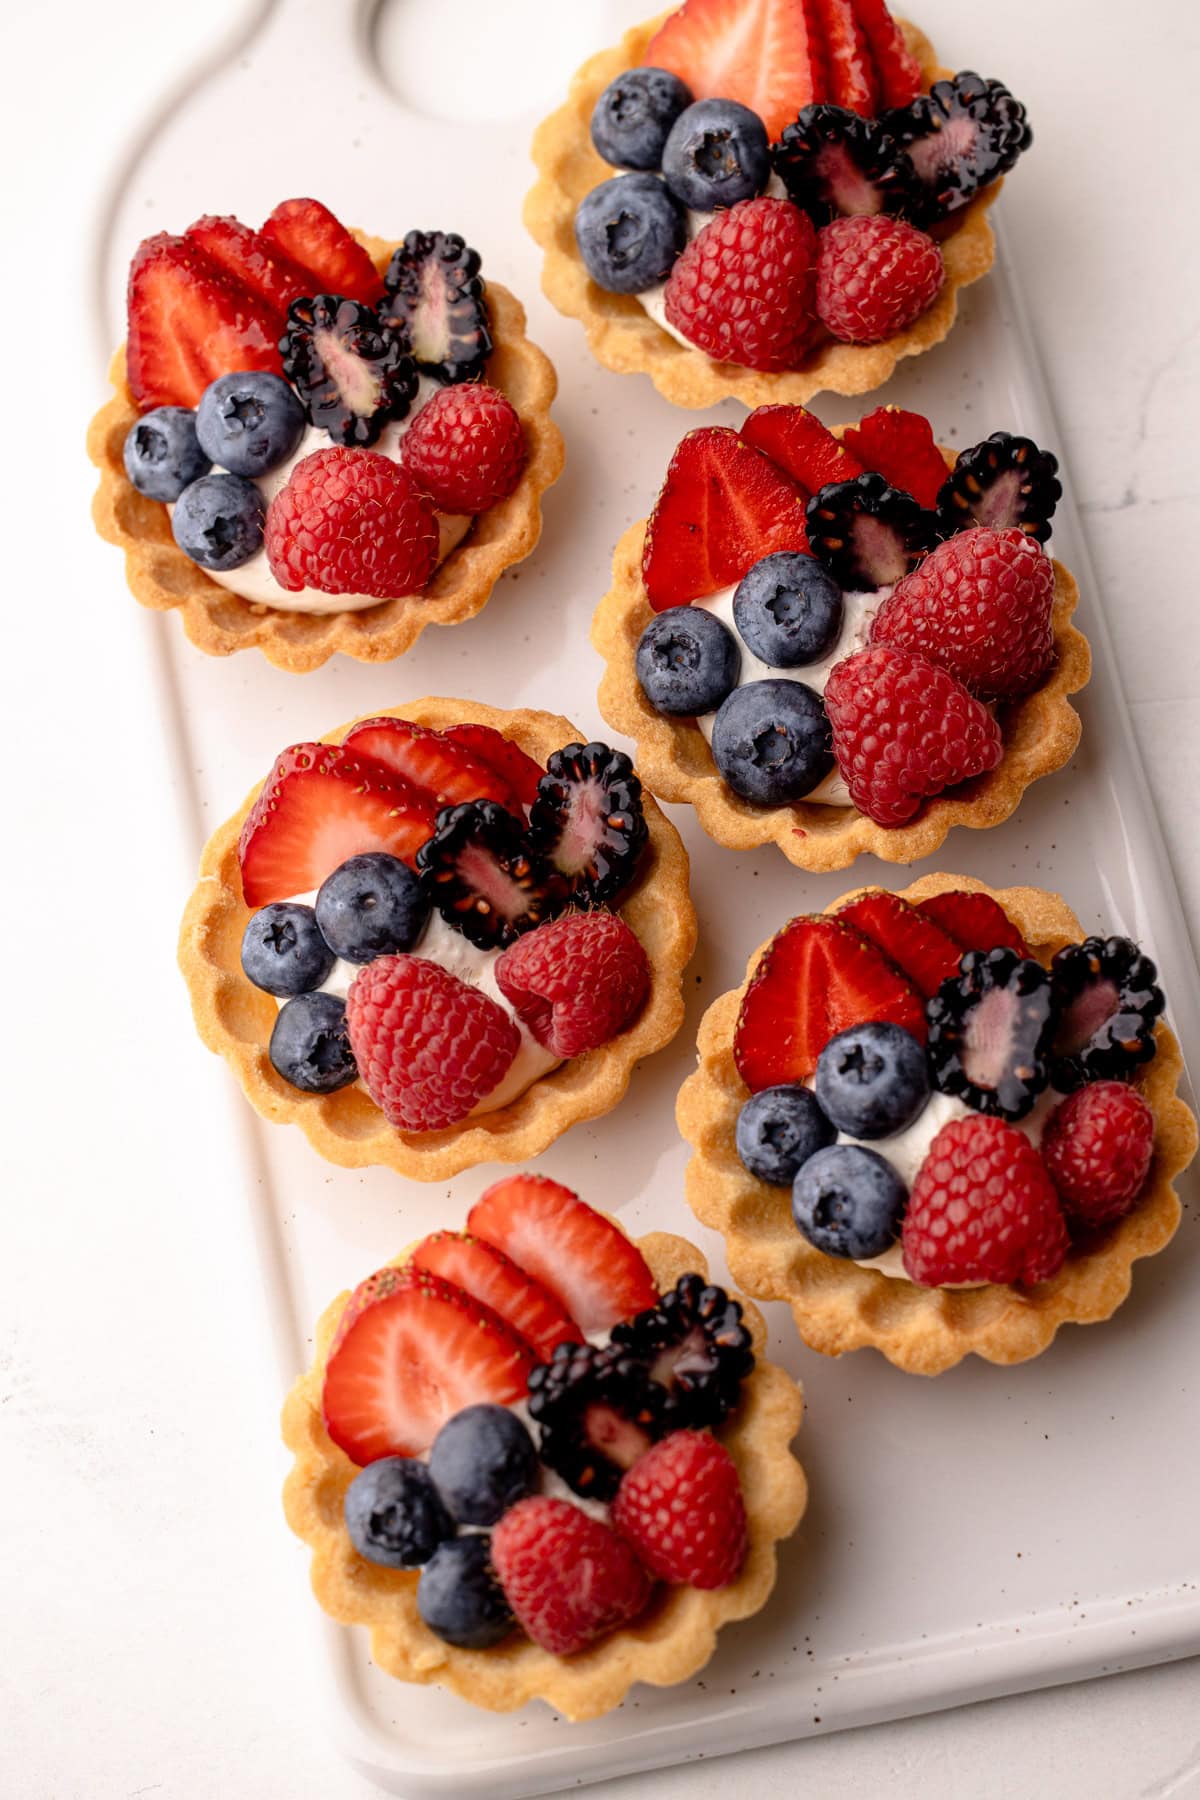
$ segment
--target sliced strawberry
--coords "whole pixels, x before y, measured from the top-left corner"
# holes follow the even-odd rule
[[[161,405],[195,407],[208,384],[220,374],[244,370],[282,371],[274,315],[256,296],[232,280],[188,239],[161,234],[141,242],[131,263],[127,296],[127,373],[132,396],[142,410]]]
[[[1002,946],[1010,947],[1025,959],[1032,955],[1021,933],[999,904],[987,894],[952,889],[916,903],[918,911],[935,922],[942,932],[954,939],[962,950],[987,950]]]
[[[461,724],[443,729],[441,736],[461,745],[476,762],[487,764],[507,785],[517,800],[524,806],[529,807],[537,796],[538,785],[546,770],[513,741],[494,728],[483,724]]]
[[[892,893],[876,890],[865,894],[839,910],[836,916],[840,922],[851,925],[880,949],[912,982],[924,998],[931,998],[944,980],[957,976],[963,947],[930,918]]]
[[[700,598],[736,582],[762,557],[778,550],[808,551],[804,496],[780,470],[729,427],[706,427],[688,433],[677,447],[647,527],[643,558],[643,577],[652,608],[659,611]]]
[[[911,982],[860,932],[832,917],[799,916],[782,929],[767,947],[743,999],[734,1038],[736,1066],[752,1093],[773,1085],[800,1083],[813,1074],[820,1052],[832,1036],[852,1025],[869,1021],[896,1022],[924,1043],[927,1027],[923,1001]]]
[[[512,796],[508,782],[487,763],[435,730],[390,715],[362,721],[348,732],[344,744],[352,746],[357,755],[371,758],[415,788],[433,807],[434,811],[475,799],[491,799],[503,806],[511,804]]]
[[[850,0],[814,0],[815,10],[822,34],[828,71],[828,90],[825,97],[833,103],[865,116],[874,116],[877,93],[877,83],[865,35],[857,23]]]
[[[561,1185],[543,1176],[520,1174],[507,1177],[488,1189],[468,1214],[468,1230],[504,1252],[559,1300],[584,1333],[600,1331],[657,1303],[654,1277],[636,1245],[614,1224]]]
[[[534,1352],[540,1361],[548,1360],[558,1343],[583,1341],[579,1327],[551,1293],[493,1245],[467,1234],[444,1230],[433,1233],[420,1242],[411,1255],[412,1266],[444,1278],[498,1315]]]
[[[910,493],[924,508],[935,509],[938,494],[949,473],[948,466],[936,442],[931,424],[921,415],[892,406],[883,406],[865,416],[858,425],[845,428],[843,442],[864,469],[881,473],[892,487]]]
[[[277,319],[280,335],[284,329],[288,307],[292,299],[312,292],[311,277],[266,239],[234,217],[206,215],[189,227],[185,236],[231,278],[238,281],[265,304]]]
[[[902,31],[890,12],[885,0],[852,0],[855,16],[866,38],[877,77],[881,108],[906,107],[924,88],[920,67],[908,47]]]
[[[814,413],[801,406],[777,404],[762,406],[752,411],[742,426],[741,437],[777,464],[809,497],[826,484],[851,479],[863,472],[863,466],[852,452],[841,443]]]
[[[309,197],[281,201],[263,225],[261,235],[310,276],[316,278],[315,291],[331,293],[373,305],[384,295],[384,284],[365,249],[323,204]]]
[[[643,64],[672,71],[686,83],[695,99],[721,97],[738,101],[758,114],[773,141],[804,106],[826,97],[826,77],[822,54],[820,25],[814,0],[689,0],[667,19],[647,45]]]
[[[449,1282],[422,1270],[389,1267],[375,1273],[354,1290],[340,1322],[327,1363],[321,1403],[328,1435],[359,1466],[390,1455],[414,1456],[428,1448],[445,1420],[468,1405],[483,1402],[505,1405],[524,1397],[529,1373],[538,1365],[530,1348],[495,1314]]]
[[[435,809],[424,796],[377,765],[342,747],[308,743],[289,747],[277,759],[243,827],[238,848],[244,899],[251,908],[314,890],[350,856],[382,850],[410,862],[435,828]]]

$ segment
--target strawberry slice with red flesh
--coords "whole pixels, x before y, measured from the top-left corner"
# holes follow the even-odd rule
[[[460,724],[444,729],[441,734],[446,740],[461,745],[476,762],[486,764],[507,786],[522,806],[529,807],[537,796],[539,783],[546,770],[515,743],[493,727],[481,724]]]
[[[315,281],[307,291],[326,293],[352,298],[372,307],[385,294],[384,284],[369,255],[329,209],[311,197],[281,201],[263,225],[261,235]]]
[[[778,550],[809,551],[804,509],[807,497],[770,461],[729,427],[707,427],[688,433],[677,447],[647,527],[643,556],[643,578],[652,608],[660,611],[701,598],[737,581],[761,558]]]
[[[274,313],[257,297],[231,278],[186,238],[160,234],[141,242],[131,263],[127,294],[127,375],[132,396],[142,410],[167,404],[194,408],[210,382],[223,373],[248,370],[282,372]]]
[[[832,917],[802,916],[791,921],[768,945],[743,998],[734,1038],[734,1058],[740,1073],[752,1093],[777,1084],[798,1084],[813,1075],[821,1050],[831,1037],[853,1025],[870,1021],[894,1022],[926,1042],[925,1006],[913,983],[862,933]]]
[[[185,236],[231,278],[238,281],[268,307],[277,321],[280,335],[285,327],[288,306],[295,297],[312,294],[311,276],[255,231],[234,217],[206,215],[189,227]]]
[[[874,116],[877,97],[877,82],[865,35],[856,20],[850,0],[814,0],[815,9],[823,36],[828,72],[828,101],[865,116]]]
[[[558,1300],[498,1248],[469,1234],[443,1230],[424,1238],[412,1253],[411,1264],[453,1283],[500,1317],[526,1343],[541,1361],[548,1360],[558,1343],[582,1341],[582,1332]]]
[[[436,812],[425,796],[378,765],[341,746],[306,743],[289,747],[278,757],[241,831],[238,848],[245,904],[255,907],[313,891],[350,856],[382,850],[411,863],[419,847],[434,833]]]
[[[816,415],[800,405],[764,405],[751,412],[741,428],[742,437],[779,467],[810,497],[828,483],[850,480],[863,472],[863,465],[829,430]]]
[[[916,902],[916,910],[934,922],[942,932],[954,939],[962,950],[988,950],[1002,946],[1011,948],[1027,960],[1032,954],[1020,931],[996,901],[987,894],[958,890],[951,890]]]
[[[470,753],[462,744],[450,741],[439,732],[404,719],[384,716],[360,722],[346,734],[345,744],[352,747],[357,755],[372,758],[395,776],[407,782],[429,802],[436,813],[443,808],[476,799],[493,800],[505,807],[511,806],[512,796],[508,782],[485,762]]]
[[[963,947],[937,925],[935,921],[890,892],[874,891],[862,895],[838,911],[836,919],[852,926],[878,947],[910,980],[925,999],[932,998],[944,980],[958,976]]]
[[[921,415],[892,406],[876,408],[855,426],[846,427],[843,442],[865,469],[883,474],[891,486],[909,493],[924,507],[933,510],[938,494],[949,473],[948,466],[936,442],[931,424]]]
[[[855,17],[866,39],[877,78],[881,108],[906,107],[924,88],[920,65],[909,49],[901,29],[891,14],[885,0],[852,0]]]
[[[506,1405],[524,1397],[529,1375],[538,1362],[527,1344],[496,1315],[449,1282],[421,1269],[389,1267],[375,1273],[354,1290],[340,1321],[327,1362],[321,1401],[328,1436],[359,1466],[385,1456],[415,1456],[428,1448],[447,1419],[468,1405],[485,1402]]]
[[[505,1178],[488,1189],[470,1211],[467,1221],[468,1231],[497,1247],[554,1295],[584,1333],[599,1332],[656,1304],[658,1296],[653,1276],[639,1249],[618,1227],[561,1185],[543,1176],[520,1174]]]
[[[738,101],[760,115],[770,139],[775,140],[803,107],[826,96],[819,18],[814,0],[688,0],[663,23],[648,45],[642,63],[672,71],[686,83],[695,99],[724,98]]]

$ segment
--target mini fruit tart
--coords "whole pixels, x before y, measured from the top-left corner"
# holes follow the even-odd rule
[[[1075,751],[1082,725],[1069,700],[1091,673],[1088,643],[1071,622],[1078,598],[1076,581],[1043,547],[1061,490],[1055,458],[1028,439],[1000,431],[956,455],[939,447],[925,418],[890,406],[833,432],[799,405],[758,407],[741,426],[694,429],[678,445],[650,519],[629,528],[615,550],[612,588],[595,613],[591,639],[607,664],[598,699],[607,723],[636,740],[639,770],[659,798],[692,804],[708,836],[735,850],[776,843],[791,863],[810,872],[844,868],[867,850],[888,862],[913,862],[936,851],[953,825],[990,828],[1011,815],[1028,784],[1062,767]]]
[[[636,1061],[669,1043],[683,1019],[682,974],[697,937],[685,849],[621,752],[577,741],[568,721],[540,711],[501,712],[463,700],[425,699],[341,728],[319,743],[293,744],[204,850],[199,884],[184,914],[179,953],[201,1038],[232,1065],[253,1105],[270,1121],[298,1124],[321,1154],[342,1166],[385,1165],[416,1179],[439,1180],[485,1161],[522,1161],[541,1152],[572,1124],[607,1113],[622,1099]]]
[[[540,176],[526,200],[525,224],[544,251],[543,290],[562,314],[582,320],[595,357],[616,372],[646,372],[666,399],[688,408],[708,407],[731,395],[751,407],[769,400],[803,403],[822,390],[855,396],[883,385],[900,361],[938,344],[953,326],[960,289],[988,273],[995,255],[986,209],[1032,137],[1023,106],[1001,82],[940,68],[929,41],[877,0],[688,0],[679,10],[635,28],[577,71],[567,103],[539,126],[531,151]]]
[[[803,1411],[797,1383],[764,1359],[765,1329],[759,1313],[708,1282],[703,1256],[682,1238],[655,1232],[636,1241],[564,1187],[540,1175],[515,1174],[489,1188],[468,1214],[465,1232],[438,1231],[332,1303],[318,1324],[316,1360],[285,1403],[282,1434],[296,1459],[284,1491],[288,1524],[313,1549],[312,1584],[322,1608],[339,1622],[368,1627],[376,1665],[399,1680],[445,1686],[480,1707],[506,1712],[539,1697],[575,1721],[609,1712],[638,1680],[662,1686],[684,1681],[710,1660],[720,1626],[759,1611],[775,1582],[778,1541],[793,1532],[806,1506],[805,1476],[789,1448]]]
[[[1021,886],[996,892],[969,878],[935,873],[898,894],[862,888],[817,915],[794,918],[751,959],[745,984],[712,1004],[700,1027],[698,1068],[680,1091],[677,1120],[693,1150],[686,1195],[698,1219],[724,1234],[733,1277],[755,1298],[786,1300],[805,1343],[829,1356],[871,1344],[906,1372],[936,1375],[972,1353],[1000,1365],[1025,1361],[1047,1348],[1061,1324],[1107,1320],[1129,1293],[1133,1262],[1166,1246],[1181,1218],[1174,1182],[1196,1152],[1196,1120],[1176,1092],[1183,1065],[1178,1043],[1165,1023],[1156,967],[1127,937],[1087,936],[1059,895]]]
[[[403,655],[428,624],[457,624],[481,610],[503,570],[530,554],[541,532],[541,496],[561,472],[564,446],[549,411],[557,387],[551,363],[525,336],[525,312],[503,287],[483,282],[478,254],[453,233],[412,231],[397,245],[349,231],[318,201],[283,201],[258,232],[229,217],[203,217],[182,236],[158,235],[140,244],[129,271],[127,342],[111,365],[115,395],[92,421],[87,447],[102,476],[92,511],[100,534],[124,550],[129,588],[146,607],[180,610],[188,637],[213,656],[258,646],[273,664],[298,673],[316,669],[337,651],[369,663]]]

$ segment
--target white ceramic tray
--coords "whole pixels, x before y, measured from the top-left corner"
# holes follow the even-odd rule
[[[397,1794],[515,1796],[1183,1656],[1200,1649],[1200,1561],[1194,1524],[1199,1467],[1200,1248],[1193,1205],[1171,1249],[1136,1271],[1133,1297],[1108,1326],[1068,1330],[1040,1360],[1009,1372],[971,1363],[930,1384],[901,1375],[869,1351],[833,1363],[802,1350],[784,1308],[772,1308],[773,1350],[804,1382],[809,1409],[799,1446],[811,1480],[811,1509],[782,1556],[777,1594],[758,1619],[728,1630],[702,1678],[670,1692],[640,1689],[609,1719],[572,1727],[539,1705],[511,1718],[481,1713],[437,1690],[406,1688],[375,1673],[360,1638],[315,1618],[337,1740],[360,1768]],[[291,678],[250,653],[222,663],[190,648],[172,617],[151,620],[181,794],[202,835],[233,809],[282,745],[409,696],[460,693],[498,704],[547,704],[600,734],[588,626],[619,532],[648,508],[678,436],[705,417],[738,420],[740,407],[692,417],[671,410],[642,378],[615,378],[592,364],[579,331],[540,300],[537,255],[519,225],[530,123],[559,93],[576,61],[638,17],[638,6],[510,0],[508,33],[482,37],[479,57],[455,77],[440,61],[431,0],[390,12],[372,37],[369,8],[344,8],[355,31],[332,37],[336,7],[294,0],[258,16],[256,34],[187,97],[174,96],[118,183],[101,247],[107,303],[100,338],[116,342],[123,269],[138,237],[215,209],[257,220],[285,193],[315,191],[351,220],[381,234],[438,226],[460,230],[483,252],[485,269],[526,299],[538,339],[557,361],[568,459],[536,558],[504,580],[484,614],[463,628],[427,633],[411,656],[384,669],[337,661],[315,675]],[[1053,548],[1079,575],[1097,672],[1083,699],[1085,747],[1068,771],[1038,785],[1000,830],[952,835],[935,866],[1061,889],[1087,925],[1131,932],[1158,958],[1185,1047],[1200,1043],[1195,967],[1136,754],[1070,493],[1070,469]],[[773,852],[738,858],[707,843],[684,808],[674,812],[690,847],[704,942],[688,979],[693,1004],[677,1044],[644,1066],[618,1113],[559,1141],[538,1166],[621,1214],[628,1227],[682,1230],[720,1252],[687,1212],[673,1106],[704,1004],[740,978],[747,953],[786,918],[865,879],[901,887],[907,872],[866,861],[845,875],[805,879]],[[423,1230],[459,1221],[496,1168],[432,1188],[324,1165],[297,1133],[262,1126],[238,1096],[201,1130],[226,1130],[252,1211],[284,1388],[308,1359],[311,1323],[328,1300]],[[928,412],[946,442],[964,444],[1005,426],[1058,449],[1030,334],[1003,266],[969,299],[949,343],[906,370],[885,396]],[[455,122],[455,109],[497,110],[515,47],[524,56],[521,116],[488,123],[486,145]],[[271,135],[284,105],[323,127],[278,155]],[[373,49],[427,105],[423,116],[397,100],[374,70]],[[496,11],[457,0],[480,34]],[[857,416],[858,405],[836,401],[821,409],[830,420]],[[251,135],[230,144],[229,120],[241,117]],[[306,1552],[296,1546],[296,1583],[306,1581]]]

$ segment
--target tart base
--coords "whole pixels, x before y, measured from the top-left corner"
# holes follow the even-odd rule
[[[743,986],[717,1000],[703,1017],[698,1038],[699,1069],[684,1083],[677,1102],[677,1123],[694,1152],[687,1170],[686,1197],[698,1220],[723,1234],[732,1278],[753,1297],[789,1303],[798,1331],[808,1346],[831,1357],[869,1345],[906,1373],[937,1375],[971,1353],[996,1364],[1021,1363],[1046,1349],[1063,1323],[1089,1324],[1109,1318],[1129,1294],[1134,1261],[1162,1250],[1177,1229],[1182,1209],[1173,1184],[1197,1151],[1196,1120],[1176,1092],[1184,1064],[1174,1034],[1160,1022],[1156,1057],[1139,1071],[1135,1084],[1155,1113],[1155,1153],[1146,1190],[1136,1209],[1087,1248],[1073,1249],[1056,1277],[1031,1288],[991,1285],[969,1290],[929,1289],[824,1254],[806,1242],[792,1223],[789,1190],[760,1183],[740,1164],[735,1145],[736,1117],[748,1094],[734,1063],[732,1044],[741,1001],[765,945],[752,956]],[[1085,933],[1060,896],[1026,886],[995,890],[969,877],[937,873],[900,890],[900,897],[915,901],[955,888],[989,894],[1005,908],[1041,962]],[[833,913],[862,889],[843,896],[825,910]]]
[[[358,1468],[329,1438],[322,1419],[321,1396],[327,1351],[349,1294],[342,1294],[318,1322],[315,1364],[290,1392],[281,1419],[284,1441],[297,1458],[284,1488],[284,1509],[290,1528],[312,1548],[312,1588],[323,1609],[341,1623],[368,1627],[373,1661],[388,1674],[406,1682],[441,1685],[488,1711],[510,1711],[539,1698],[574,1721],[598,1717],[618,1705],[635,1681],[664,1687],[686,1680],[711,1659],[721,1625],[750,1616],[764,1605],[776,1580],[777,1541],[791,1534],[804,1512],[807,1494],[804,1473],[788,1447],[802,1418],[802,1391],[782,1369],[764,1360],[765,1321],[751,1304],[744,1311],[758,1360],[742,1391],[738,1413],[717,1433],[739,1469],[749,1526],[749,1555],[737,1580],[723,1589],[665,1588],[637,1622],[570,1658],[556,1657],[519,1635],[489,1650],[473,1651],[449,1646],[426,1628],[416,1610],[417,1573],[387,1569],[368,1563],[354,1552],[343,1522],[343,1497]],[[689,1270],[707,1273],[705,1259],[686,1239],[653,1232],[638,1241],[662,1292]]]
[[[305,1094],[284,1081],[271,1066],[267,1046],[278,1011],[274,999],[253,986],[241,972],[240,945],[251,910],[243,902],[237,848],[241,828],[261,788],[258,784],[238,812],[211,837],[201,859],[200,880],[184,912],[178,952],[201,1040],[230,1064],[254,1108],[271,1122],[298,1124],[320,1155],[344,1167],[385,1166],[416,1180],[438,1181],[481,1163],[530,1161],[573,1124],[605,1115],[624,1097],[636,1062],[669,1043],[683,1021],[682,973],[695,948],[697,925],[688,890],[688,858],[680,838],[648,793],[644,796],[648,841],[636,881],[617,909],[640,939],[652,966],[648,999],[632,1026],[608,1043],[539,1078],[509,1105],[445,1129],[418,1134],[395,1130],[358,1083],[328,1095]],[[437,729],[457,723],[481,723],[500,729],[540,762],[580,735],[565,718],[528,709],[506,712],[465,700],[428,698],[375,710]],[[350,721],[321,740],[337,744],[356,721]]]

